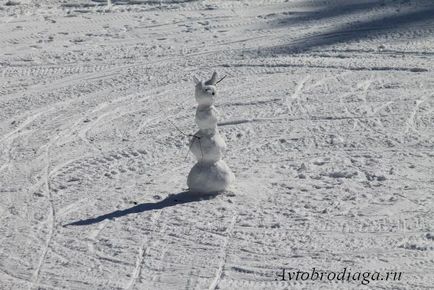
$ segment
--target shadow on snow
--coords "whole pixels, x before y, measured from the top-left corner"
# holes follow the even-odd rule
[[[109,220],[125,216],[132,214],[136,214],[148,211],[157,210],[181,204],[201,201],[215,198],[219,194],[202,194],[192,193],[188,191],[170,195],[164,199],[158,202],[152,203],[145,203],[139,204],[129,208],[122,210],[118,210],[102,215],[92,218],[76,221],[63,226],[82,226],[94,224],[101,222],[105,220]]]
[[[387,32],[406,32],[412,25],[426,22],[420,27],[423,28],[414,35],[418,37],[430,36],[434,27],[434,2],[422,1],[421,6],[416,6],[410,5],[411,2],[405,5],[397,5],[395,1],[392,6],[386,5],[384,1],[376,1],[374,2],[358,4],[350,3],[342,3],[342,5],[322,8],[307,12],[292,12],[290,11],[282,13],[288,18],[271,21],[270,25],[275,28],[290,27],[294,29],[303,29],[303,27],[310,27],[319,21],[327,21],[332,18],[345,16],[349,19],[339,23],[332,27],[316,32],[309,32],[304,36],[293,39],[290,43],[261,49],[261,53],[275,53],[279,54],[300,52],[319,47],[345,42],[355,41],[367,38],[371,36],[378,36]],[[363,16],[375,8],[379,8],[382,13],[356,19],[354,17]]]

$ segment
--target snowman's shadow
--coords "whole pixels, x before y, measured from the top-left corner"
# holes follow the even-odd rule
[[[204,200],[209,200],[214,198],[220,193],[207,194],[203,194],[193,193],[189,191],[186,191],[175,194],[171,194],[167,197],[159,202],[151,203],[145,203],[139,204],[129,208],[122,210],[118,210],[102,215],[92,218],[76,221],[63,226],[81,226],[95,224],[101,222],[105,220],[110,220],[132,214],[136,214],[144,212],[153,210],[157,210],[181,204],[201,201]]]

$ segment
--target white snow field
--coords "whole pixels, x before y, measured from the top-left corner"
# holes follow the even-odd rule
[[[406,289],[432,289],[434,282],[434,0],[260,0],[256,1],[108,0],[1,0],[0,5],[0,289]],[[218,84],[219,130],[227,145],[223,158],[237,178],[228,192],[207,198],[186,193],[187,174],[196,161],[189,149],[189,135],[197,131],[193,75],[207,80],[215,69],[225,79]],[[284,270],[310,272],[314,267],[317,271],[402,272],[400,280],[368,281],[367,286],[356,280],[288,280],[277,276]]]

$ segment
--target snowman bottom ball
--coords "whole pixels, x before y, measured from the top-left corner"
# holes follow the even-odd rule
[[[199,162],[195,164],[188,175],[187,184],[189,188],[190,192],[199,193],[215,193],[223,191],[227,189],[230,184],[234,179],[234,175],[224,161],[221,160],[216,162],[211,163],[205,162]]]

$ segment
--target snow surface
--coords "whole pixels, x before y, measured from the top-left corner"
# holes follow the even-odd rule
[[[373,288],[378,289],[427,289],[434,285],[433,195],[434,191],[434,2],[430,0],[288,0],[226,1],[70,0],[2,0],[0,10],[0,289],[319,289]],[[189,137],[178,131],[174,125],[187,134],[196,132],[193,74],[205,79],[215,70],[226,79],[219,83],[216,104],[219,114],[219,129],[228,146],[223,158],[237,177],[231,192],[205,198],[186,194],[186,177],[196,158],[188,152]],[[401,281],[379,281],[363,286],[356,282],[274,281],[282,268],[308,271],[312,268],[337,272],[348,266],[353,271],[404,271]]]

